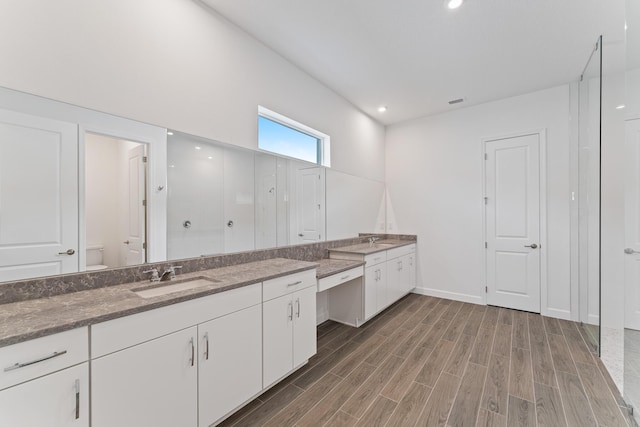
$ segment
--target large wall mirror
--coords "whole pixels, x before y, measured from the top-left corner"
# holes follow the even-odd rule
[[[0,88],[0,282],[82,271],[101,270],[145,263],[276,247],[358,236],[359,232],[385,232],[385,183],[261,151],[255,151],[7,89]]]

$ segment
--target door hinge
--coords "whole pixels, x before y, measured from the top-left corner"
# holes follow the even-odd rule
[[[321,236],[320,233],[318,238],[320,241],[321,237]]]
[[[142,200],[142,206],[146,206],[145,207],[147,206],[147,202],[146,199],[144,200]]]
[[[488,248],[488,243],[486,242],[484,243],[485,249]]]
[[[317,205],[319,210],[321,209],[321,204],[319,204]]]
[[[142,158],[142,162],[145,163],[149,162],[148,161],[148,157],[147,156],[143,156]]]
[[[486,152],[484,155],[484,160],[488,160],[488,155]]]
[[[488,286],[485,286],[485,293],[488,293]]]
[[[488,203],[488,196],[487,198],[485,195],[484,200],[485,205],[489,204]]]
[[[146,250],[146,246],[147,248],[146,243],[147,242],[143,242],[142,244],[142,248]]]

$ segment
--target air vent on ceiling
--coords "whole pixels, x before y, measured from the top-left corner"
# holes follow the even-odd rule
[[[460,98],[456,99],[448,101],[449,104],[452,105],[460,103],[464,101],[464,98]]]

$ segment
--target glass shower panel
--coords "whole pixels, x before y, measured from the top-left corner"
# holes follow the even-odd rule
[[[600,175],[601,121],[601,86],[602,38],[599,37],[581,76],[579,87],[579,141],[578,164],[578,272],[579,294],[579,319],[582,325],[582,334],[590,348],[596,353],[600,348]]]
[[[625,177],[625,243],[624,258],[625,280],[624,287],[625,299],[624,340],[624,380],[623,395],[626,403],[633,408],[633,414],[637,422],[640,423],[640,0],[626,0],[626,58],[624,116],[626,164]]]

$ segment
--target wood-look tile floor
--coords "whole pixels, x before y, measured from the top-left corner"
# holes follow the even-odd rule
[[[224,426],[562,426],[625,426],[632,425],[622,399],[600,360],[593,352],[595,347],[584,340],[589,338],[578,324],[524,312],[488,306],[480,306],[437,298],[410,294],[360,328],[353,328],[330,321],[318,326],[318,352],[305,366],[257,398],[224,422]]]

